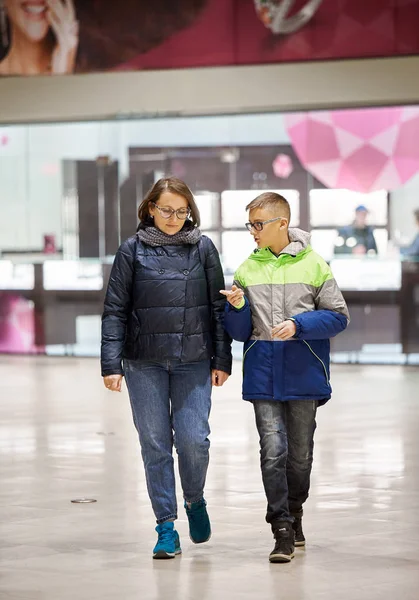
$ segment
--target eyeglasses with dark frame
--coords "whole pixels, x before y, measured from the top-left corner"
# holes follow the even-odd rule
[[[248,222],[248,223],[244,224],[250,233],[253,228],[256,231],[260,232],[262,231],[265,224],[271,223],[281,219],[287,220],[283,216],[263,221]]]
[[[189,217],[191,213],[190,208],[182,208],[175,210],[171,208],[167,207],[162,207],[158,206],[154,201],[150,203],[158,210],[161,217],[165,219],[170,219],[175,213],[178,220],[185,220]]]

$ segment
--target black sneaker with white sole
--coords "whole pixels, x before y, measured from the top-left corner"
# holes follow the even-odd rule
[[[290,562],[294,555],[294,531],[291,523],[287,522],[283,522],[275,525],[273,532],[275,540],[275,546],[269,557],[269,562],[282,563]]]
[[[302,516],[297,516],[299,517],[294,517],[294,521],[292,525],[294,531],[295,537],[295,546],[297,547],[301,547],[305,546],[306,542],[302,527]]]

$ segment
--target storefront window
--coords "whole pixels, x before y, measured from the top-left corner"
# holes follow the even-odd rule
[[[318,146],[304,146],[292,127],[305,127],[304,117],[277,114],[81,123],[0,127],[0,207],[2,216],[0,228],[0,352],[39,352],[95,355],[99,352],[100,320],[104,290],[114,256],[120,242],[136,233],[138,205],[157,178],[173,174],[185,180],[193,190],[201,215],[201,230],[212,239],[219,251],[229,286],[235,270],[255,248],[253,239],[244,226],[248,218],[244,207],[263,191],[277,191],[289,200],[292,214],[291,225],[311,232],[311,246],[330,264],[349,304],[353,322],[346,333],[332,341],[333,360],[351,361],[378,360],[414,362],[419,351],[418,283],[419,257],[414,255],[412,243],[419,230],[413,212],[419,208],[419,166],[409,153],[408,137],[416,138],[415,127],[404,125],[419,109],[411,106],[401,122],[399,140],[380,135],[373,139],[375,164],[361,159],[367,145],[340,131],[354,125],[340,110],[333,132],[336,138],[333,153],[350,141],[342,159],[327,160],[318,156]],[[324,123],[325,113],[310,113],[311,122]],[[350,181],[356,191],[326,183]],[[362,193],[374,179],[382,184]],[[347,156],[352,150],[358,153],[356,160]],[[328,112],[328,127],[334,121]],[[387,137],[391,146],[384,148]],[[355,217],[361,208],[362,218]]]

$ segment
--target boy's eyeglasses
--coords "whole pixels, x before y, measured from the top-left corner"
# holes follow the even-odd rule
[[[245,224],[246,228],[251,232],[252,229],[259,232],[263,230],[264,225],[282,219],[284,219],[284,217],[278,217],[276,218],[270,219],[265,221],[261,221],[249,222]]]
[[[190,215],[190,208],[183,208],[175,210],[171,208],[167,207],[159,207],[156,203],[152,202],[154,206],[159,212],[162,218],[169,219],[175,214],[178,219],[182,220],[186,220]]]

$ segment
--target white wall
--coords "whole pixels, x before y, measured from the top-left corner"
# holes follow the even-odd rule
[[[0,250],[10,249],[43,248],[43,234],[51,233],[56,235],[58,244],[61,244],[61,210],[62,184],[61,161],[67,158],[93,158],[100,154],[115,154],[116,140],[112,135],[113,124],[70,124],[31,126],[13,126],[0,128],[0,139],[8,137],[7,145],[0,146]]]
[[[28,221],[27,217],[29,204],[28,189],[28,170],[25,151],[27,136],[26,128],[15,127],[12,135],[7,134],[10,140],[7,146],[0,145],[0,249],[4,247],[25,247],[29,232]],[[0,143],[3,144],[4,132],[0,131]]]

